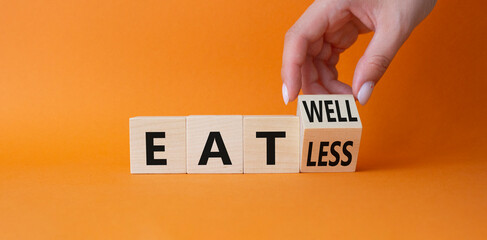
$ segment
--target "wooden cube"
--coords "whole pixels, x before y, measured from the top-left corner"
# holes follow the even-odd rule
[[[299,173],[299,118],[295,116],[244,116],[243,124],[244,126],[244,173]]]
[[[130,163],[131,173],[186,173],[186,117],[135,117],[130,119]]]
[[[300,118],[300,132],[301,138],[300,145],[301,154],[300,172],[351,172],[355,171],[356,167],[362,129],[362,125],[360,119],[353,95],[300,95],[298,101],[298,114]]]
[[[242,136],[243,128],[241,115],[234,115],[230,116],[191,116],[187,117],[187,173],[243,173],[243,157]]]

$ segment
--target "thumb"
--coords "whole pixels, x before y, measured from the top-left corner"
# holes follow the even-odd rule
[[[385,72],[397,52],[409,35],[400,32],[396,30],[391,30],[384,28],[378,28],[375,33],[364,54],[357,64],[354,75],[352,89],[355,97],[363,106],[367,103],[372,93],[373,88]]]

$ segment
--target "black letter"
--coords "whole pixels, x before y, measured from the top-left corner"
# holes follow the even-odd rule
[[[146,164],[149,165],[167,165],[167,160],[165,159],[154,159],[154,153],[155,151],[164,152],[165,150],[165,146],[163,145],[159,145],[155,146],[154,143],[154,138],[165,138],[165,132],[146,132]]]
[[[351,163],[352,157],[351,153],[348,151],[347,146],[349,146],[349,145],[353,147],[353,143],[352,141],[348,141],[344,143],[343,148],[343,152],[348,159],[347,161],[343,161],[342,159],[341,165],[343,166],[347,166]]]
[[[322,160],[323,156],[327,156],[328,155],[327,151],[323,151],[323,149],[325,146],[329,146],[329,142],[320,142],[320,149],[318,162],[318,166],[327,166],[327,162],[325,161],[323,162]]]
[[[307,161],[307,166],[316,166],[316,162],[312,162],[311,159],[312,152],[313,142],[309,142],[308,154]]]
[[[225,146],[221,135],[220,132],[210,132],[198,165],[206,165],[210,157],[215,158],[221,158],[223,162],[224,165],[232,165],[231,161]],[[219,151],[217,152],[211,152],[211,149],[213,145],[213,142],[216,142]]]
[[[346,106],[348,113],[348,118],[350,122],[356,122],[359,120],[355,117],[352,117],[350,107],[349,101],[347,99],[346,101]]]
[[[286,132],[256,132],[256,138],[266,138],[267,140],[267,165],[275,165],[275,139],[278,138],[285,138],[286,136]]]
[[[336,122],[336,119],[331,117],[331,115],[330,114],[334,112],[334,110],[329,108],[328,105],[333,103],[331,102],[333,101],[327,100],[325,101],[324,101],[326,113],[328,121],[329,122]]]
[[[340,109],[338,100],[335,100],[336,109],[337,111],[338,121],[341,122],[347,122],[347,118],[345,118],[341,117]]]
[[[322,122],[322,106],[323,105],[319,104],[319,112],[318,110],[315,101],[311,100],[311,112],[310,112],[306,103],[306,101],[303,101],[303,106],[305,110],[308,117],[309,122],[314,122],[314,120],[313,113],[315,112],[317,116],[318,122]],[[319,101],[320,103],[322,102],[320,101]]]
[[[335,146],[341,146],[341,142],[340,141],[336,141],[332,143],[331,148],[331,154],[336,157],[335,158],[336,160],[332,162],[331,160],[330,162],[330,166],[334,166],[338,165],[338,164],[340,160],[340,154],[335,150]]]

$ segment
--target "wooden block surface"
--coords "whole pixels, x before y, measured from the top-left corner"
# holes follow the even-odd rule
[[[243,124],[244,126],[244,173],[299,173],[299,118],[295,116],[244,116]]]
[[[242,115],[235,115],[223,116],[187,116],[187,173],[243,173],[243,141],[242,137],[243,129]]]
[[[130,119],[130,161],[131,173],[186,173],[186,117],[135,117]]]
[[[353,95],[300,95],[298,101],[298,114],[300,118],[300,134],[301,138],[300,145],[301,155],[300,172],[351,172],[355,171],[356,167],[361,136],[362,126]]]

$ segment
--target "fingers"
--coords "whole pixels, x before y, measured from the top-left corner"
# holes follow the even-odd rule
[[[348,7],[344,1],[316,1],[310,6],[290,30],[286,34],[283,53],[283,60],[281,72],[281,76],[283,80],[283,96],[285,103],[292,101],[297,97],[302,86],[305,86],[304,81],[313,85],[318,81],[310,81],[310,79],[301,79],[301,74],[306,72],[302,71],[308,54],[319,54],[319,50],[320,46],[311,45],[319,40],[331,25],[333,28],[345,24],[350,18],[350,13],[344,10]],[[306,91],[317,91],[321,89],[312,90],[306,86]]]
[[[334,48],[341,49],[346,49],[350,47],[357,39],[358,38],[359,30],[353,22],[348,22],[348,23],[338,30],[334,32],[327,32],[325,35],[325,41],[331,44]]]
[[[314,62],[313,61],[312,57],[307,57],[303,66],[302,71],[302,89],[304,94],[325,94],[329,93],[325,87],[320,83],[319,78],[318,72]]]
[[[328,92],[334,94],[352,94],[352,88],[348,85],[337,80],[337,75],[336,70],[334,66],[330,67],[321,61],[317,60],[316,59],[315,64],[317,71],[319,79],[320,77],[321,82]]]
[[[328,93],[335,94],[352,94],[352,88],[348,85],[337,80],[338,76],[338,73],[336,69],[336,65],[339,59],[339,53],[343,51],[340,49],[332,48],[330,44],[325,42],[322,46],[321,52],[315,57],[308,56],[308,57],[302,69],[302,75],[303,81],[302,85],[303,93],[308,94],[324,94]]]
[[[348,85],[337,80],[338,78],[338,73],[336,69],[336,65],[339,60],[339,54],[354,43],[357,40],[358,30],[352,23],[347,23],[340,29],[332,33],[325,33],[325,40],[323,44],[323,38],[313,44],[308,49],[308,56],[314,57],[311,61],[307,60],[302,68],[302,85],[303,93],[310,94],[328,93],[335,94],[352,94],[352,88]],[[317,52],[317,46],[321,47],[321,52]]]
[[[323,48],[324,42],[323,43],[323,38],[321,38],[316,41],[316,42],[310,44],[308,48],[308,55],[315,57],[320,54]]]
[[[361,34],[367,33],[371,31],[371,29],[370,29],[364,24],[356,17],[353,17],[351,21],[355,26],[358,30],[358,33]]]
[[[336,69],[336,66],[339,60],[339,54],[352,45],[357,40],[359,29],[350,21],[334,32],[329,32],[325,33],[324,38],[320,38],[317,42],[311,44],[308,48],[308,56],[314,57],[314,60],[306,62],[302,69],[302,83],[301,87],[306,94],[311,93],[317,94],[321,93],[344,94],[352,94],[352,88],[348,85],[337,80],[338,78],[338,73]]]
[[[338,53],[335,51],[333,51],[328,60],[326,60],[327,65],[332,66],[336,66],[339,60],[339,53]]]
[[[322,47],[320,53],[313,52],[313,54],[309,54],[305,62],[302,67],[302,89],[304,94],[326,94],[330,93],[335,94],[352,94],[352,88],[348,85],[337,80],[338,76],[338,73],[335,67],[339,59],[339,53],[343,51],[340,49],[332,48],[329,43],[325,42],[326,43],[321,43]]]
[[[359,61],[356,67],[353,79],[353,83],[352,86],[354,95],[362,105],[367,103],[372,93],[373,88],[386,71],[393,58],[401,46],[407,38],[409,34],[405,34],[394,30],[382,28],[378,28],[375,33],[364,54]]]
[[[324,61],[329,59],[332,53],[332,49],[330,44],[328,43],[323,43],[320,53],[316,56],[316,58],[321,60]]]
[[[283,100],[287,106],[288,101],[293,101],[297,96],[301,87],[301,68],[304,63],[305,62],[308,44],[304,38],[297,36],[291,36],[295,33],[286,33],[283,55],[283,59],[281,71],[281,77],[283,81],[283,85],[282,89],[283,93]]]

